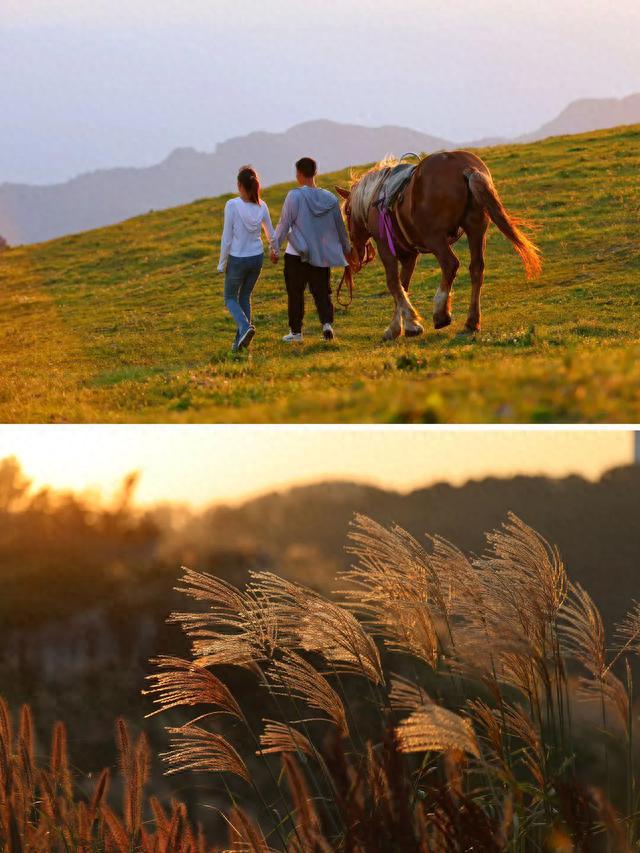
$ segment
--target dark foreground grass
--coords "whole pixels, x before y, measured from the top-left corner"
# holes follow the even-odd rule
[[[490,228],[482,332],[473,338],[460,336],[470,293],[467,244],[460,243],[461,273],[455,287],[453,326],[437,333],[429,325],[424,338],[384,343],[380,337],[392,314],[382,269],[377,262],[358,277],[353,307],[336,312],[337,341],[325,345],[310,303],[304,346],[287,347],[279,341],[287,328],[282,266],[267,265],[255,293],[255,321],[258,331],[251,354],[229,355],[234,329],[222,303],[222,278],[215,270],[225,197],[138,217],[115,226],[5,252],[0,257],[0,419],[5,422],[126,421],[257,422],[290,421],[477,422],[635,422],[640,420],[640,249],[637,226],[640,210],[640,127],[634,126],[516,146],[483,150],[506,206],[537,221],[545,265],[540,281],[526,282],[518,259],[495,227]],[[422,258],[412,288],[414,303],[430,322],[431,300],[440,275],[434,258]],[[276,186],[265,194],[276,219],[288,186]],[[323,177],[324,186],[347,181],[345,172]]]

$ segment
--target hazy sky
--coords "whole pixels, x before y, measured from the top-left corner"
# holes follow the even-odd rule
[[[181,144],[211,151],[219,140],[258,129],[281,130],[305,119],[325,118],[374,125],[388,123],[401,124],[458,141],[489,135],[515,135],[535,128],[580,96],[622,96],[640,90],[640,3],[636,0],[423,0],[269,0],[0,0],[0,114],[2,118],[0,181],[52,182],[95,167],[152,164]]]
[[[631,463],[633,450],[632,433],[615,430],[526,430],[384,429],[216,427],[202,426],[4,426],[0,426],[0,459],[14,454],[38,486],[49,484],[59,488],[100,490],[106,498],[113,494],[122,478],[134,469],[143,472],[137,497],[142,504],[170,500],[200,505],[214,501],[234,502],[260,492],[290,485],[337,478],[355,480],[404,491],[439,481],[460,484],[471,478],[543,473],[558,477],[573,472],[593,479],[612,466]]]

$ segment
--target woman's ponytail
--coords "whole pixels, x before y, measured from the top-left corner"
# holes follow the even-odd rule
[[[258,176],[254,169],[248,165],[240,169],[237,178],[238,184],[244,188],[251,203],[260,204],[260,184]]]

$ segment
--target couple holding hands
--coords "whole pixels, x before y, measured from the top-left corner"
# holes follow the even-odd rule
[[[255,335],[255,328],[251,321],[251,296],[260,275],[264,258],[261,235],[263,230],[269,240],[271,261],[277,264],[283,242],[288,241],[284,261],[284,276],[288,299],[289,333],[282,338],[286,343],[303,341],[304,293],[308,284],[316,306],[325,340],[333,339],[334,308],[331,297],[330,276],[332,267],[346,267],[351,251],[351,244],[342,216],[338,199],[334,194],[316,186],[317,164],[311,157],[303,157],[295,163],[298,187],[288,193],[283,206],[279,223],[274,230],[266,203],[261,199],[259,178],[252,167],[243,167],[238,174],[238,197],[229,200],[225,207],[218,272],[225,272],[224,303],[238,326],[232,349],[235,352],[248,346]]]

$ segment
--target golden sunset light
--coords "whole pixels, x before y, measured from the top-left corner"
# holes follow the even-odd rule
[[[137,500],[144,504],[176,500],[196,506],[211,502],[235,502],[272,489],[331,479],[356,480],[404,492],[440,481],[455,484],[487,476],[508,477],[517,474],[542,474],[558,477],[573,473],[594,479],[609,468],[630,463],[633,457],[632,435],[625,430],[576,432],[570,431],[508,431],[348,429],[332,428],[309,431],[296,428],[267,429],[252,426],[239,431],[233,428],[181,427],[76,427],[0,426],[0,458],[15,455],[37,486],[49,485],[57,489],[98,490],[109,496],[128,472],[141,471]]]

